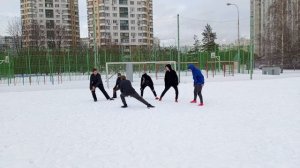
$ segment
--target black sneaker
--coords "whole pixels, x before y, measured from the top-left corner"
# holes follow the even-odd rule
[[[111,98],[115,98],[114,99],[118,97],[114,96]]]
[[[123,106],[120,107],[122,108],[127,108],[128,106],[127,105],[123,105]]]
[[[154,108],[156,106],[154,106],[150,104],[149,105],[148,103],[147,108]]]
[[[110,99],[106,99],[109,100],[115,100],[112,98],[108,98]]]
[[[94,102],[97,102],[97,100],[94,100]]]

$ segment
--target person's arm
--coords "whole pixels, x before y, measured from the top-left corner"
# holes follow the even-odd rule
[[[176,71],[174,71],[174,76],[175,84],[178,85],[179,84],[178,77]]]
[[[155,85],[154,84],[151,77],[149,75],[149,81],[151,85]]]
[[[90,88],[89,86],[90,90],[92,90],[93,86],[92,78],[92,74],[90,77]]]
[[[141,79],[140,86],[142,88],[144,77],[142,75]]]
[[[115,87],[119,87],[120,78],[118,77],[115,84]]]
[[[123,93],[124,91],[123,81],[120,81],[119,86],[120,92]]]

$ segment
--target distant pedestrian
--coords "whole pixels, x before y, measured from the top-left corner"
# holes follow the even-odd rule
[[[200,103],[199,106],[203,106],[204,105],[203,100],[202,93],[202,89],[204,85],[204,77],[200,69],[196,68],[193,64],[190,64],[188,67],[188,69],[192,71],[194,83],[194,99],[190,102],[193,103],[197,103],[197,95],[198,95],[200,99]]]
[[[119,86],[121,79],[120,80],[121,73],[119,73],[118,72],[117,77],[116,83],[113,89],[113,98],[117,98],[117,93],[116,92],[120,89]]]
[[[143,97],[143,93],[145,88],[148,86],[149,86],[155,97],[155,99],[159,99],[157,96],[156,92],[155,91],[153,82],[150,76],[148,75],[146,74],[148,73],[144,73],[141,78],[140,88],[141,92],[141,97]]]
[[[139,95],[132,86],[130,81],[128,79],[127,81],[125,76],[121,76],[120,79],[121,77],[120,88],[121,94],[120,96],[123,103],[123,106],[120,107],[125,108],[127,108],[128,107],[126,102],[125,97],[129,96],[132,97],[133,97],[143,103],[149,108],[154,108],[154,106],[153,106],[146,101],[140,96]]]
[[[98,88],[99,88],[106,98],[108,100],[113,100],[107,93],[104,88],[100,73],[99,74],[96,68],[93,68],[92,73],[90,77],[90,89],[92,93],[93,98],[95,102],[97,101],[97,97],[95,92],[97,87]]]
[[[165,75],[164,82],[165,80],[165,88],[160,97],[159,101],[161,101],[166,92],[172,87],[174,88],[175,92],[175,102],[178,102],[178,77],[175,70],[173,70],[170,64],[167,64],[165,67],[166,72]]]

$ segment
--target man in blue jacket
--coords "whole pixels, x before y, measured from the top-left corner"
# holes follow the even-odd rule
[[[197,68],[192,64],[191,63],[188,67],[188,69],[192,71],[194,83],[194,99],[190,102],[193,103],[197,103],[197,95],[198,95],[200,99],[200,103],[199,106],[203,106],[204,105],[203,102],[202,92],[202,88],[204,85],[204,77],[200,70]]]

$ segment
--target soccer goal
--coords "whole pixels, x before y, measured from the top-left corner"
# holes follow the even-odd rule
[[[164,68],[166,64],[171,64],[174,68],[176,71],[176,61],[152,61],[148,62],[107,62],[106,65],[106,79],[108,89],[109,87],[109,80],[113,77],[119,72],[122,74],[126,74],[127,78],[132,81],[134,75],[140,77],[144,73],[154,74],[157,80],[157,78],[162,75],[160,73],[164,72]]]

